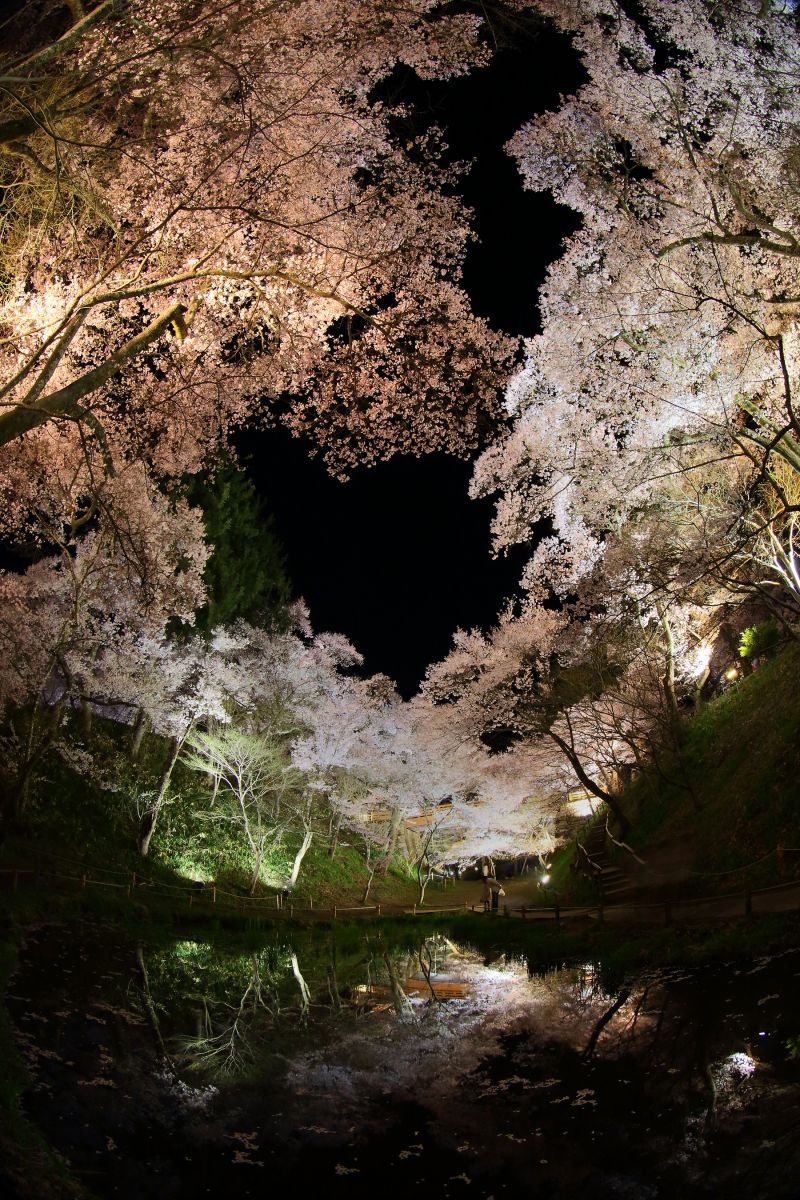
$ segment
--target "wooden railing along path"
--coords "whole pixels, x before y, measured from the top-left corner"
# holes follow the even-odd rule
[[[60,869],[0,867],[0,890],[16,892],[20,887],[72,892],[89,888],[107,888],[122,892],[133,902],[155,898],[177,902],[172,911],[177,917],[188,912],[279,919],[319,920],[484,911],[483,902],[442,905],[417,905],[382,903],[355,905],[315,906],[312,897],[285,898],[281,892],[257,896],[237,894],[212,884],[182,886],[150,881],[131,870],[96,867],[57,855],[63,865]],[[503,917],[556,922],[577,919],[595,922],[669,924],[673,922],[728,920],[760,913],[800,911],[800,880],[723,895],[646,902],[598,903],[592,905],[535,907],[504,905]]]

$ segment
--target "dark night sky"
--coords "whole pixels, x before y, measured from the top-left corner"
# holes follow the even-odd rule
[[[309,457],[305,445],[281,429],[243,435],[238,443],[248,459],[248,471],[275,520],[296,594],[308,601],[314,627],[346,633],[364,655],[368,672],[382,671],[397,681],[404,696],[414,694],[427,665],[447,653],[455,628],[489,627],[514,589],[530,546],[497,561],[490,558],[491,501],[469,501],[470,464],[438,453],[419,460],[405,456],[357,473],[346,485],[330,479],[320,461]],[[559,94],[573,91],[584,79],[578,58],[567,40],[536,23],[517,25],[504,36],[514,44],[499,51],[487,67],[462,80],[422,83],[406,69],[398,69],[380,89],[381,98],[394,98],[410,106],[417,127],[434,121],[445,129],[453,157],[476,159],[461,192],[475,212],[474,225],[482,241],[469,250],[464,276],[475,312],[511,335],[526,336],[537,332],[536,292],[563,239],[576,229],[575,214],[554,204],[550,196],[524,193],[514,163],[501,151],[505,141],[533,113],[557,106]]]
[[[397,681],[404,695],[413,694],[428,664],[447,654],[455,628],[491,623],[504,597],[513,593],[526,554],[520,549],[506,559],[490,560],[491,501],[470,502],[466,497],[471,465],[440,453],[419,460],[400,456],[376,468],[358,470],[347,484],[332,480],[319,459],[309,459],[304,444],[281,429],[248,439],[249,472],[273,516],[287,553],[288,567],[295,591],[309,603],[314,629],[336,630],[350,637],[365,657],[368,672],[383,671]]]

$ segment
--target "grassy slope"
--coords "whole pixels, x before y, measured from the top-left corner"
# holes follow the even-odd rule
[[[800,855],[789,848],[800,848],[800,647],[794,644],[697,713],[688,726],[682,767],[691,789],[661,779],[653,791],[640,779],[626,801],[636,823],[630,841],[668,875],[673,862],[679,877],[683,868],[691,872],[681,886],[696,893],[761,886],[800,875]],[[785,847],[783,871],[775,852],[778,846]],[[669,773],[679,778],[679,769]]]
[[[631,868],[643,890],[670,895],[708,895],[768,885],[800,877],[800,678],[800,646],[792,643],[773,659],[688,719],[682,759],[663,762],[662,773],[638,778],[621,801],[633,823],[628,842],[647,863],[648,870],[636,871],[631,857],[620,851],[615,855],[623,868]],[[554,864],[554,882],[573,900],[589,898],[574,887],[568,868],[574,846],[559,851]],[[776,853],[778,845],[784,848],[782,866]]]
[[[647,862],[651,872],[640,878],[641,885],[678,894],[703,894],[761,886],[800,875],[800,789],[800,646],[792,644],[773,660],[707,705],[688,721],[682,763],[665,763],[663,774],[638,779],[623,800],[634,824],[629,842]],[[185,884],[189,878],[212,878],[233,890],[247,890],[248,858],[239,840],[218,825],[212,827],[195,816],[209,800],[198,777],[178,768],[174,777],[174,800],[160,820],[150,857],[144,865],[134,849],[135,819],[128,796],[134,781],[141,786],[157,777],[164,749],[153,739],[137,782],[131,774],[117,791],[92,785],[53,753],[31,811],[28,837],[7,843],[0,865],[43,866],[55,854],[138,873],[167,884]],[[333,861],[320,839],[309,850],[298,884],[299,900],[312,895],[315,904],[359,904],[367,878],[362,858],[355,848],[342,843]],[[593,885],[575,879],[568,869],[572,846],[555,855],[552,884],[562,902],[590,902],[597,896]],[[91,741],[96,755],[112,764],[126,761],[123,731],[109,723],[97,722]],[[412,881],[398,870],[374,881],[369,900],[412,902],[416,895]],[[428,893],[429,904],[473,901],[475,888],[443,891],[433,884]],[[295,847],[288,845],[270,866],[277,877],[286,871]],[[524,900],[552,904],[552,894],[537,893],[531,885]],[[774,850],[785,847],[782,870]]]
[[[77,751],[71,765],[55,750],[48,755],[30,801],[23,835],[10,836],[0,851],[0,868],[82,874],[82,865],[119,871],[125,883],[133,873],[162,887],[186,887],[191,880],[215,880],[220,888],[240,894],[250,890],[250,857],[242,836],[225,823],[211,823],[201,815],[209,813],[209,792],[201,777],[178,764],[171,779],[170,800],[160,815],[148,858],[143,860],[136,851],[137,814],[131,798],[138,791],[155,790],[167,749],[157,738],[148,738],[141,762],[134,769],[127,751],[127,729],[96,717],[90,739],[85,738],[76,722],[70,734]],[[360,904],[368,878],[362,852],[349,844],[345,830],[334,858],[330,858],[326,841],[318,835],[304,859],[296,892],[301,905],[311,896],[315,905]],[[392,865],[386,876],[375,875],[368,901],[411,902],[417,893],[401,862]],[[271,895],[280,881],[288,874],[297,846],[290,840],[264,864],[260,892]],[[87,889],[80,906],[97,912],[103,909],[102,896],[116,909],[114,889]],[[0,880],[0,901],[23,917],[29,896],[11,897],[9,875]],[[91,749],[96,773],[114,782],[109,787],[89,781],[80,757]],[[169,909],[141,893],[153,913]],[[71,907],[53,895],[53,908]],[[43,910],[33,902],[27,908],[33,916]]]

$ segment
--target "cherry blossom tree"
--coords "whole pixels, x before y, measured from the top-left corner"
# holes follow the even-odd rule
[[[298,0],[195,8],[178,0],[173,4],[102,5],[91,21],[78,22],[74,37],[8,67],[17,81],[5,94],[20,187],[44,176],[68,194],[103,195],[103,219],[50,214],[19,247],[0,311],[3,328],[0,445],[14,444],[13,461],[57,440],[79,459],[87,441],[115,459],[135,455],[165,474],[195,470],[230,427],[279,400],[290,428],[312,432],[336,471],[402,450],[471,449],[497,409],[497,388],[512,345],[471,314],[460,284],[460,266],[469,232],[468,220],[447,188],[452,181],[421,144],[404,150],[392,144],[383,107],[370,101],[370,86],[401,59],[425,76],[447,76],[483,59],[476,18],[438,14],[427,0],[401,6]],[[73,136],[78,112],[85,132]]]
[[[25,726],[4,807],[4,819],[19,819],[36,765],[58,729],[65,703],[80,703],[88,724],[91,701],[96,697],[93,675],[108,648],[132,637],[154,637],[174,613],[189,621],[204,595],[202,575],[206,554],[199,514],[180,501],[172,504],[153,487],[139,464],[134,464],[98,488],[86,517],[94,526],[78,543],[45,508],[41,518],[61,553],[42,558],[23,574],[0,575],[0,648],[0,703],[16,714],[15,726]]]
[[[313,435],[334,472],[403,451],[471,450],[491,425],[513,344],[471,314],[459,280],[470,224],[452,191],[453,173],[436,164],[436,133],[403,147],[391,138],[387,110],[371,99],[371,87],[400,60],[426,77],[446,77],[485,59],[477,17],[442,13],[428,0],[400,6],[300,0],[196,7],[177,0],[169,4],[101,4],[86,16],[77,5],[73,27],[53,43],[6,54],[0,104],[4,239],[0,309],[0,517],[4,536],[62,553],[59,561],[5,581],[9,614],[37,610],[6,669],[4,696],[18,704],[45,695],[55,660],[75,695],[131,696],[141,684],[139,710],[178,747],[199,711],[220,709],[204,696],[201,648],[171,647],[162,635],[169,617],[187,618],[202,601],[197,578],[205,550],[178,496],[177,481],[212,461],[232,427],[255,415]],[[167,514],[183,514],[185,564],[179,565],[168,604],[173,555],[162,555],[159,592],[151,594],[152,561],[130,561],[145,552],[141,497]],[[92,557],[91,585],[107,594],[90,605],[94,627],[88,633],[61,583]],[[129,566],[142,595],[123,600],[113,556]],[[62,614],[48,617],[36,595],[50,579]],[[151,522],[148,553],[174,541]],[[114,555],[96,555],[98,521]],[[109,649],[113,640],[133,650],[128,665]]]
[[[60,720],[55,699],[112,705],[169,740],[173,751],[139,837],[146,851],[181,745],[193,737],[198,755],[209,722],[223,741],[266,739],[286,769],[302,773],[307,805],[323,805],[387,859],[412,817],[432,816],[414,849],[422,877],[433,862],[544,844],[566,768],[626,821],[616,796],[624,770],[680,753],[683,698],[698,696],[721,612],[752,594],[769,599],[787,625],[797,620],[798,332],[800,45],[794,11],[770,0],[710,7],[701,0],[643,0],[634,7],[604,0],[536,0],[536,10],[575,38],[589,81],[555,110],[531,120],[508,142],[526,187],[550,192],[583,222],[551,269],[539,301],[543,321],[506,393],[507,429],[488,443],[475,466],[474,495],[497,495],[495,546],[532,542],[523,602],[488,633],[458,633],[447,659],[430,667],[422,696],[404,705],[384,678],[363,679],[359,653],[336,633],[313,634],[301,612],[287,630],[257,630],[242,623],[178,641],[165,634],[171,616],[187,619],[202,603],[203,540],[199,517],[180,497],[180,479],[212,464],[233,428],[248,420],[279,421],[314,440],[335,475],[399,452],[472,452],[498,424],[498,388],[511,369],[513,345],[472,314],[460,281],[470,218],[454,197],[455,170],[440,166],[436,131],[402,144],[373,86],[402,61],[424,78],[446,78],[486,59],[480,19],[424,0],[351,6],[340,0],[260,0],[204,5],[102,3],[55,42],[8,58],[0,94],[4,243],[0,327],[0,526],[46,555],[23,575],[0,577],[0,694],[10,707],[33,709],[15,786],[18,797]]]
[[[498,545],[527,538],[538,520],[550,520],[554,534],[539,544],[527,576],[531,586],[568,593],[602,556],[607,535],[658,492],[660,482],[679,471],[702,472],[727,456],[748,456],[760,469],[771,456],[792,460],[796,433],[798,204],[796,140],[800,51],[793,14],[780,5],[751,3],[710,10],[702,4],[652,0],[630,17],[622,6],[583,0],[559,5],[546,0],[537,7],[575,36],[591,80],[560,108],[529,123],[508,143],[528,187],[547,190],[580,213],[583,224],[551,271],[542,294],[543,332],[529,342],[526,362],[508,391],[508,407],[516,422],[508,439],[489,448],[475,470],[475,493],[503,491],[494,527]]]

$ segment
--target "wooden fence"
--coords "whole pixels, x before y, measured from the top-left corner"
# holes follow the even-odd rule
[[[134,902],[155,898],[174,901],[172,911],[177,915],[189,912],[231,914],[275,920],[286,919],[319,920],[484,911],[483,902],[445,905],[388,904],[315,906],[312,897],[287,898],[280,892],[255,896],[233,893],[214,884],[181,886],[147,880],[135,871],[92,866],[58,856],[63,869],[0,867],[0,889],[16,892],[22,887],[71,892],[95,888],[115,889]],[[556,903],[550,907],[504,905],[502,917],[555,922],[578,919],[597,922],[666,924],[691,921],[728,920],[760,913],[800,911],[800,882],[793,882],[722,895],[648,902],[627,901],[617,904],[565,906]]]

